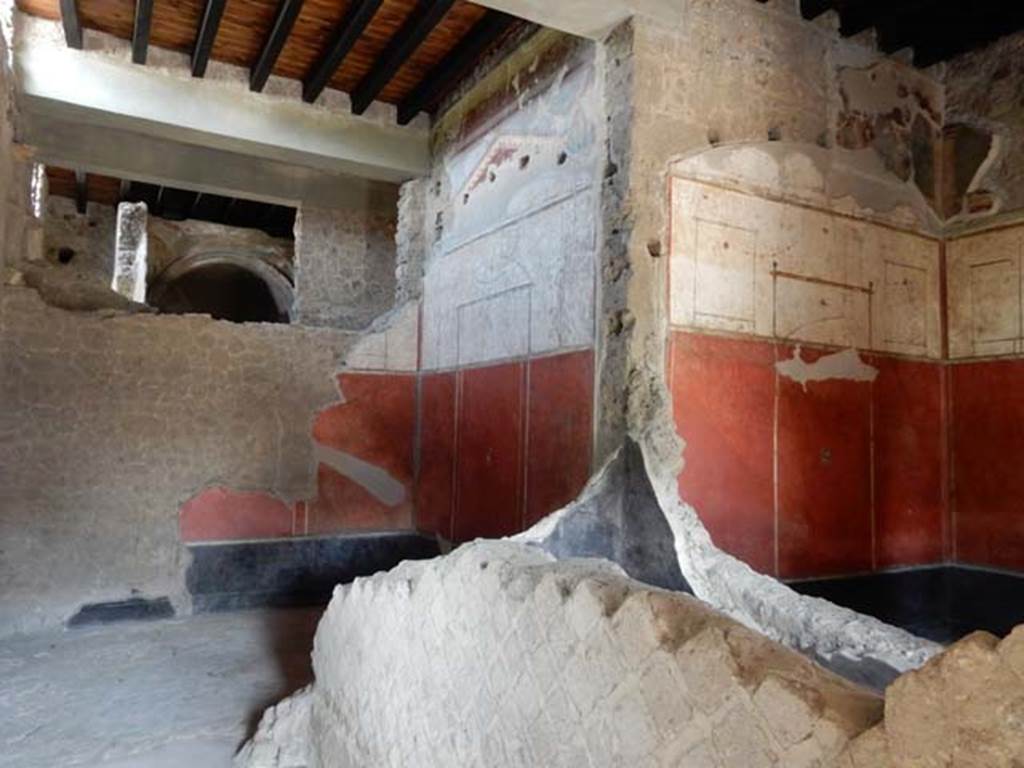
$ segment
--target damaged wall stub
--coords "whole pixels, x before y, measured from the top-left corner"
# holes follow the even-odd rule
[[[127,202],[119,205],[117,211],[116,236],[113,273],[111,285],[111,289],[132,301],[142,304],[146,301],[148,264],[148,210],[145,203],[133,203]]]
[[[702,765],[706,766],[832,764],[849,741],[881,718],[881,700],[717,613],[691,597],[645,587],[609,564],[577,560],[558,562],[537,549],[512,542],[478,541],[440,559],[404,563],[394,570],[338,588],[317,632],[313,657],[316,683],[270,712],[235,762],[245,768],[282,768],[286,765],[334,767],[397,765],[450,766]]]

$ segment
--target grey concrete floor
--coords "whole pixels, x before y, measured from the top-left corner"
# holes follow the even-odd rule
[[[310,681],[312,637],[321,609],[227,613],[145,623],[123,623],[0,640],[0,765],[4,768],[60,768],[67,765],[103,768],[216,768],[230,765],[234,752],[254,730],[263,709]]]

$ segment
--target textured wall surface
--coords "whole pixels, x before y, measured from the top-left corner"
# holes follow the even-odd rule
[[[963,191],[967,193],[960,212],[966,218],[1019,211],[1024,205],[1024,109],[1019,96],[1024,85],[1024,32],[1003,37],[989,46],[954,59],[947,65],[945,78],[948,121],[970,127],[973,131],[992,136],[993,140],[970,168],[971,174],[962,180]]]
[[[115,237],[116,231],[116,209],[107,205],[89,204],[86,215],[78,214],[73,200],[61,197],[48,197],[43,221],[44,231],[44,252],[46,261],[70,279],[92,284],[99,288],[110,288],[114,270]],[[62,265],[58,260],[60,249],[69,249],[74,252],[71,261]]]
[[[957,561],[1017,570],[1024,569],[1024,525],[1017,501],[1022,493],[1020,463],[1024,458],[1024,444],[1019,426],[1024,407],[1020,394],[1024,385],[1024,307],[1020,296],[1024,280],[1024,227],[1019,225],[951,239],[948,245],[948,314],[951,369],[949,374],[951,475],[955,479],[950,513]]]
[[[969,635],[919,669],[903,676],[886,690],[884,722],[869,730],[852,743],[838,768],[913,768],[947,766],[959,768],[1016,768],[1024,758],[1024,730],[1020,725],[1021,711],[1024,706],[1024,626],[1020,626],[1001,641],[984,631]]]
[[[983,233],[955,238],[948,243],[948,313],[950,358],[965,358],[1024,354],[1024,301],[1021,288],[1024,283],[1024,226],[1018,225]]]
[[[593,344],[594,332],[594,299],[598,202],[594,191],[600,161],[598,87],[591,49],[566,62],[567,73],[550,83],[539,83],[516,110],[504,105],[488,129],[442,147],[435,175],[448,198],[435,213],[445,225],[429,259],[424,282],[423,321],[423,367],[428,370],[474,365]]]
[[[941,356],[939,242],[868,222],[675,178],[672,182],[672,250],[670,258],[670,321],[674,325],[882,351],[932,357]]]
[[[314,496],[316,465],[311,430],[318,410],[339,400],[334,374],[353,337],[341,332],[275,325],[233,324],[196,317],[108,316],[101,313],[74,313],[47,307],[32,290],[6,287],[0,294],[0,397],[5,405],[0,414],[0,535],[5,544],[0,562],[0,626],[3,631],[62,620],[83,602],[127,597],[132,588],[151,595],[179,595],[184,564],[178,529],[178,508],[198,491],[216,486],[265,492],[288,501]]]
[[[837,372],[833,379],[800,381],[785,374],[787,361],[804,360],[812,372],[823,351],[796,348],[786,343],[673,331],[670,350],[669,378],[677,429],[686,442],[685,465],[679,477],[680,495],[697,509],[717,545],[764,573],[789,578],[864,572],[879,568],[941,562],[948,553],[943,445],[945,422],[942,367],[935,363],[864,354],[857,358],[874,372],[872,381]]]
[[[296,289],[295,319],[302,324],[359,330],[366,328],[374,319],[394,306],[396,290],[395,210],[390,214],[306,208],[300,210],[296,223],[295,285]]]
[[[939,222],[911,174],[898,175],[890,167],[907,154],[911,132],[893,129],[885,139],[896,147],[867,142],[857,149],[844,132],[851,122],[870,126],[892,110],[910,109],[898,119],[913,121],[921,113],[910,101],[930,104],[932,130],[941,125],[942,85],[899,63],[880,65],[883,57],[860,42],[841,38],[829,18],[810,24],[801,18],[796,4],[692,0],[679,5],[679,24],[660,24],[636,17],[627,31],[630,44],[608,66],[633,83],[625,136],[629,161],[608,170],[628,173],[626,221],[616,230],[626,233],[628,256],[626,334],[626,420],[634,434],[647,436],[664,464],[685,462],[686,456],[674,429],[665,368],[670,331],[669,286],[674,237],[669,185],[674,174],[776,199],[779,192],[789,193],[793,202],[926,234],[936,232]],[[804,235],[816,244],[813,253],[828,249],[827,233],[809,231],[780,246],[769,260],[800,262]],[[903,103],[899,85],[922,96]],[[845,280],[862,278],[841,266],[837,272]],[[757,291],[748,289],[745,309],[756,302]],[[843,318],[856,313],[841,297]],[[716,308],[713,303],[704,309],[730,314],[735,307]],[[744,221],[717,221],[742,229]],[[936,339],[937,323],[923,335]],[[618,328],[606,316],[600,327]],[[915,342],[921,340],[921,328],[913,328]]]
[[[420,470],[417,488],[417,520],[420,528],[460,542],[480,536],[500,536],[515,533],[573,500],[591,474],[594,353],[584,350],[444,373],[424,373],[421,383],[420,420]]]
[[[777,164],[765,150],[751,148],[744,177],[734,178],[739,158],[722,155],[723,165],[686,163],[676,167],[705,176],[717,169],[716,184],[676,177],[671,179],[671,211],[669,379],[677,428],[686,443],[679,490],[698,509],[717,543],[761,571],[788,578],[865,572],[880,567],[940,562],[948,551],[943,447],[945,418],[942,368],[934,361],[942,355],[940,241],[859,217],[809,207],[808,202],[828,203],[818,172],[798,166],[790,154]],[[758,166],[785,174],[784,180],[756,178]],[[835,356],[838,346],[885,353]],[[724,180],[756,191],[741,192],[720,187]],[[771,189],[782,181],[786,198]],[[914,355],[918,360],[900,360],[891,354]],[[802,350],[799,341],[822,346]]]
[[[492,74],[474,85],[435,129],[436,157],[432,186],[424,190],[426,211],[421,213],[409,188],[403,195],[401,231],[426,226],[427,260],[423,282],[419,470],[417,493],[419,527],[458,541],[515,533],[575,498],[591,471],[595,388],[594,318],[598,234],[601,226],[597,182],[601,166],[600,76],[594,47],[546,32],[529,42]]]
[[[878,720],[882,702],[685,595],[655,591],[627,578],[613,566],[581,561],[555,562],[538,550],[507,542],[477,542],[440,559],[411,564],[339,589],[318,629],[314,654],[315,682],[307,710],[309,724],[293,723],[292,735],[308,741],[307,764],[323,766],[479,765],[496,766],[711,766],[830,765],[848,741]],[[239,763],[251,767],[281,765],[266,744],[275,735],[265,727]]]

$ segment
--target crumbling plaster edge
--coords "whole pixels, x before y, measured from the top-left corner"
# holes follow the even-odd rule
[[[942,646],[870,617],[836,605],[824,599],[804,596],[774,578],[757,573],[746,564],[716,548],[694,509],[679,496],[676,478],[677,461],[664,460],[656,434],[637,435],[647,474],[661,510],[673,534],[678,564],[684,577],[697,597],[742,624],[790,648],[827,662],[842,659],[854,662],[869,661],[881,662],[901,674],[919,667],[942,650]],[[523,533],[507,538],[524,543],[539,543],[551,536],[570,509],[571,505],[548,516]],[[603,484],[618,455],[614,453],[588,483],[578,499],[583,499]]]

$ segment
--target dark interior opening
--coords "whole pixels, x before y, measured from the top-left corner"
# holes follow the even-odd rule
[[[175,314],[196,313],[208,314],[217,319],[239,322],[289,322],[288,314],[279,309],[269,286],[261,277],[237,265],[228,263],[216,263],[198,266],[164,284],[161,290],[151,297],[150,303],[162,312]]]

